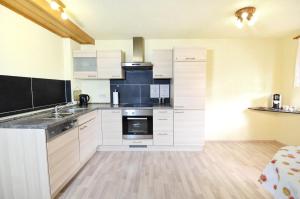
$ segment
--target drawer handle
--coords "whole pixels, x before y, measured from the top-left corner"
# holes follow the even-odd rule
[[[120,111],[112,111],[112,113],[120,113]]]
[[[88,127],[86,126],[84,126],[79,129],[81,130],[83,130]]]
[[[88,77],[96,77],[96,75],[88,75]]]
[[[138,143],[142,143],[142,141],[133,141],[133,143],[137,144]]]
[[[167,119],[160,118],[160,119],[157,120],[164,121],[169,120]]]
[[[184,111],[176,111],[175,113],[182,114],[180,113],[184,113]]]
[[[159,111],[159,113],[167,113],[167,111]]]
[[[195,60],[195,57],[188,57],[184,58],[187,60]]]
[[[120,77],[120,75],[112,75],[113,78]]]
[[[158,135],[164,136],[169,134],[167,133],[160,133]]]
[[[155,74],[156,77],[162,77],[164,75],[159,74]]]

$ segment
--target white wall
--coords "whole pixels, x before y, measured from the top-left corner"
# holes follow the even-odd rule
[[[63,41],[60,37],[52,33],[38,25],[21,16],[1,5],[0,6],[0,49],[0,75],[24,76],[29,77],[64,79],[64,64]]]

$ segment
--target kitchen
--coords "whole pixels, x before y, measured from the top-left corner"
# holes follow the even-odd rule
[[[218,157],[209,164],[216,164],[228,150],[237,153],[242,145],[249,153],[264,144],[271,148],[267,157],[261,155],[261,161],[247,164],[265,164],[282,143],[289,145],[299,145],[297,136],[294,132],[298,125],[296,117],[289,115],[282,116],[271,113],[262,113],[248,109],[249,107],[270,106],[270,96],[274,93],[283,93],[285,103],[297,106],[297,96],[294,96],[289,80],[293,73],[297,45],[290,35],[278,32],[276,36],[263,37],[263,33],[252,32],[248,26],[241,30],[231,24],[223,26],[228,32],[211,33],[202,31],[203,36],[188,35],[183,25],[176,31],[161,30],[153,33],[149,29],[138,26],[133,35],[131,25],[118,27],[117,19],[110,19],[115,29],[103,28],[96,28],[98,13],[93,7],[93,1],[81,4],[67,1],[59,5],[59,11],[51,9],[52,4],[41,2],[41,7],[55,16],[60,17],[57,12],[78,13],[73,17],[86,23],[66,23],[65,27],[85,27],[86,32],[77,32],[82,36],[70,35],[68,39],[53,30],[49,25],[39,25],[20,15],[19,4],[14,5],[17,13],[11,10],[10,2],[5,0],[0,9],[1,21],[4,26],[1,53],[1,91],[5,97],[1,99],[0,126],[1,181],[0,198],[75,198],[162,198],[163,191],[177,190],[180,197],[199,198],[203,194],[209,194],[206,189],[197,188],[205,177],[196,175],[189,179],[191,169],[195,167],[201,173],[201,165],[206,163],[204,157]],[[180,179],[162,190],[155,186],[146,190],[147,183],[156,179],[150,176],[142,177],[142,171],[136,165],[147,164],[143,161],[165,162],[152,169],[165,171],[161,174],[168,181],[173,178],[168,175],[168,168],[178,175],[182,172]],[[252,189],[242,193],[254,197],[269,198],[269,194],[261,189],[257,181],[248,179]],[[129,178],[123,183],[128,183],[132,180],[139,182],[141,187],[135,187],[137,195],[129,188],[125,191],[115,175],[120,171]],[[116,12],[124,6],[130,10],[132,4],[124,5],[116,8],[114,3],[102,2]],[[222,197],[212,194],[210,198],[229,198],[238,193],[224,191]],[[87,180],[91,188],[82,192],[83,179]],[[255,170],[246,170],[255,176],[259,175],[263,166]],[[187,164],[182,170],[171,166],[181,163]],[[195,11],[192,7],[179,3],[184,9]],[[95,19],[87,14],[82,14],[88,10],[94,13]],[[150,9],[142,6],[144,11],[143,20]],[[101,175],[107,184],[100,182],[96,175]],[[181,185],[190,181],[197,182],[191,186]],[[232,11],[243,5],[233,3]],[[284,137],[286,122],[290,129]],[[125,161],[128,165],[127,169],[118,161]],[[89,172],[93,173],[91,182],[87,177]],[[117,184],[115,192],[111,180]],[[244,179],[235,178],[236,184]],[[109,16],[109,9],[102,11]],[[15,26],[22,30],[22,34],[16,30]],[[208,185],[213,190],[217,185]],[[263,11],[265,5],[258,4]],[[259,189],[259,193],[254,193],[253,189]],[[259,19],[256,26],[261,27]],[[123,19],[128,21],[129,14]],[[281,76],[284,69],[286,76]],[[116,174],[107,170],[111,168]],[[114,177],[110,179],[105,173]],[[219,153],[213,150],[220,148]]]

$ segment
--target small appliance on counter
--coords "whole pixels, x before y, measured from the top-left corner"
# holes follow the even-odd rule
[[[90,99],[90,96],[86,94],[80,94],[79,97],[79,103],[80,101],[79,105],[82,106],[88,106],[88,103]]]
[[[119,105],[119,93],[115,88],[115,91],[113,91],[113,105]]]
[[[272,108],[276,109],[280,109],[281,107],[281,98],[282,98],[280,94],[273,94],[272,99]]]

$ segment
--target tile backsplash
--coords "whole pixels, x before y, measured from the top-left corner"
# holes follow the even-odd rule
[[[110,80],[110,81],[111,103],[112,101],[112,93],[115,89],[119,92],[120,104],[133,103],[158,103],[158,99],[151,99],[150,96],[150,84],[170,84],[170,79],[158,79],[160,80],[153,79],[153,74],[152,70],[126,70],[125,73],[125,79],[121,80]],[[169,99],[164,102],[169,103]]]
[[[1,94],[0,101],[0,117],[2,117],[25,112],[51,107],[58,104],[63,104],[71,101],[71,82],[63,80],[43,79],[26,77],[8,76],[0,75],[0,90]]]

